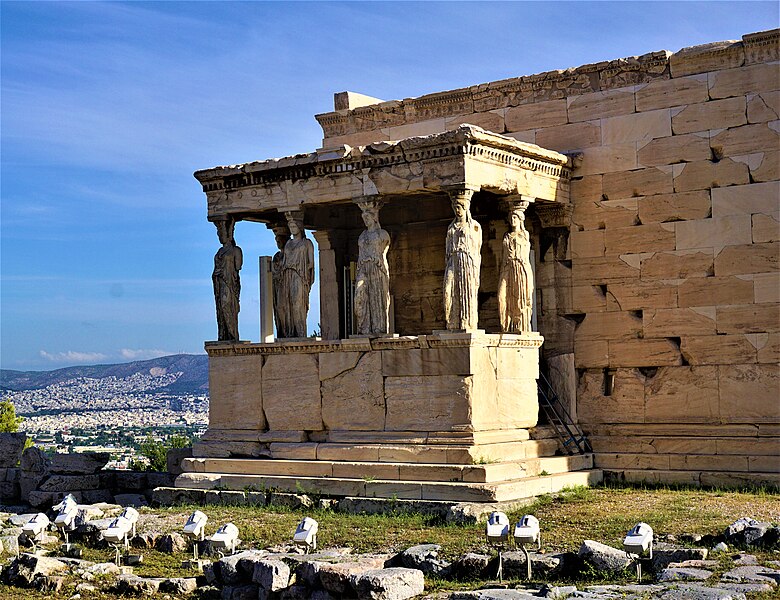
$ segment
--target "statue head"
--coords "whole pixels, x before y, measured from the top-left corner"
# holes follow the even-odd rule
[[[368,230],[379,228],[379,212],[383,204],[380,200],[367,200],[365,201],[359,201],[358,204],[361,210],[361,216],[366,227]]]
[[[457,220],[463,221],[471,218],[470,209],[470,195],[462,194],[457,194],[452,196],[451,203],[453,212],[454,212]]]
[[[279,250],[283,250],[286,243],[290,238],[290,233],[288,227],[280,224],[272,226],[276,243]]]
[[[509,220],[510,228],[514,231],[516,231],[524,229],[525,215],[523,209],[517,208],[512,208],[509,213]]]
[[[295,212],[289,212],[285,213],[287,220],[289,232],[295,238],[300,238],[305,237],[305,229],[303,223],[303,216],[302,212],[297,211]]]
[[[228,217],[224,219],[215,220],[214,222],[220,242],[223,245],[233,242],[234,236],[234,220]]]

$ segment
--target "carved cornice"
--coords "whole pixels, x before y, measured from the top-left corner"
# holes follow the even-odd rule
[[[211,194],[256,186],[264,186],[314,178],[359,172],[366,169],[386,168],[394,165],[436,161],[467,157],[493,164],[531,171],[567,180],[571,177],[570,159],[564,155],[483,130],[479,127],[464,125],[454,130],[434,135],[408,138],[397,142],[383,142],[352,148],[344,147],[339,151],[322,155],[314,153],[197,171],[194,175],[201,182],[204,193]]]
[[[538,202],[534,204],[534,212],[540,220],[542,228],[569,228],[571,224],[571,219],[573,208],[570,204]]]

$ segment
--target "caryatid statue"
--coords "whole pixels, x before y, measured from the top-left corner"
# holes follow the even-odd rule
[[[214,221],[222,247],[217,252],[214,258],[214,270],[212,276],[214,291],[219,341],[239,341],[238,322],[238,315],[240,308],[240,281],[239,272],[242,267],[243,261],[242,251],[236,244],[234,238],[234,220],[229,217]]]
[[[281,305],[280,294],[282,287],[281,279],[282,277],[282,265],[285,245],[290,239],[290,233],[286,224],[275,224],[270,226],[273,231],[278,250],[271,259],[271,274],[273,293],[273,311],[277,332],[286,331],[287,327],[286,320],[280,310]]]
[[[478,293],[480,281],[482,230],[478,222],[471,217],[470,203],[473,190],[463,189],[450,193],[452,207],[456,217],[448,227],[446,239],[446,263],[444,279],[444,306],[447,330],[476,330],[478,323]]]
[[[389,279],[389,270],[387,255],[390,243],[390,235],[379,225],[379,213],[382,203],[376,200],[358,201],[366,229],[360,235],[358,241],[359,251],[355,285],[354,310],[357,323],[357,334],[362,335],[384,335],[389,333],[389,308],[390,302]]]
[[[307,337],[307,316],[309,308],[309,293],[314,280],[314,252],[313,243],[306,237],[301,213],[286,212],[289,231],[293,237],[284,244],[279,283],[277,333],[279,338],[298,338]]]
[[[534,285],[530,254],[531,247],[529,234],[524,226],[525,216],[524,212],[528,205],[526,201],[510,202],[508,218],[510,229],[503,238],[498,294],[499,317],[502,331],[506,333],[520,333],[532,331],[532,304]]]

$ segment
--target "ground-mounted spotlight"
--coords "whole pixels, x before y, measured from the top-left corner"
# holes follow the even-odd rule
[[[134,537],[136,532],[136,524],[139,516],[138,511],[131,507],[126,507],[121,514],[112,521],[107,529],[102,532],[103,539],[115,549],[115,561],[118,567],[121,561],[121,553],[120,549],[123,547],[126,553],[129,549],[129,542],[130,538]]]
[[[63,537],[66,551],[70,549],[69,538],[69,533],[75,529],[75,521],[78,514],[78,504],[75,498],[72,494],[67,494],[61,502],[52,507],[57,513],[54,520],[54,523],[60,533]]]
[[[215,549],[224,557],[225,553],[234,553],[238,543],[238,539],[239,529],[232,523],[227,523],[222,526],[211,536],[207,538],[210,542],[213,549]]]
[[[205,528],[208,518],[203,512],[196,510],[189,517],[182,530],[182,534],[193,542],[193,560],[198,562],[198,541],[204,540],[205,534]]]
[[[308,517],[304,517],[298,525],[293,536],[293,543],[298,546],[303,546],[307,554],[311,550],[316,550],[317,544],[318,522],[312,518]]]
[[[532,575],[532,569],[530,557],[527,547],[529,545],[536,544],[537,550],[541,550],[541,536],[539,519],[532,515],[524,515],[516,524],[513,532],[513,536],[515,544],[520,546],[525,555],[527,568],[527,579],[531,581]]]
[[[650,525],[640,522],[633,527],[627,534],[623,542],[625,552],[631,557],[636,557],[637,577],[641,583],[641,557],[647,553],[652,560],[653,536],[653,530]]]
[[[46,530],[50,524],[49,518],[43,513],[38,513],[29,519],[22,527],[22,533],[30,542],[33,546],[33,550],[35,553],[37,543],[42,540]]]
[[[503,571],[503,555],[502,551],[504,547],[509,546],[511,540],[510,533],[510,523],[506,514],[499,511],[493,511],[489,517],[486,526],[486,539],[489,544],[498,548],[499,552],[499,558],[498,575],[499,581],[502,581]]]

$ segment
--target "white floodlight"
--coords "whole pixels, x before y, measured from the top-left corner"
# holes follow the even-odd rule
[[[205,531],[205,527],[208,517],[203,512],[196,510],[191,514],[183,528],[182,534],[193,541],[193,556],[196,561],[198,560],[198,541],[204,540]]]
[[[219,528],[213,535],[208,538],[213,548],[217,549],[222,554],[223,554],[222,550],[233,554],[238,543],[238,536],[239,532],[237,527],[232,523],[227,523]]]
[[[58,511],[54,521],[54,524],[63,536],[66,544],[68,544],[68,534],[75,529],[75,521],[78,514],[78,505],[74,495],[68,494],[62,501],[52,508]]]
[[[22,534],[33,544],[33,548],[35,548],[36,542],[43,537],[47,528],[50,524],[48,517],[43,513],[38,513],[29,519],[22,527]]]
[[[527,578],[529,581],[532,577],[532,569],[530,555],[525,545],[533,544],[537,544],[537,550],[541,550],[541,537],[539,520],[534,515],[524,515],[521,519],[515,526],[513,533],[513,537],[516,544],[519,544],[525,555],[527,570]]]
[[[503,563],[503,558],[501,546],[509,544],[510,538],[510,523],[506,514],[499,511],[493,511],[489,517],[486,526],[486,538],[488,543],[492,545],[499,546],[499,558],[498,575],[499,581],[502,581]]]
[[[107,529],[102,532],[102,536],[110,545],[114,547],[116,554],[116,563],[119,567],[120,559],[120,547],[124,546],[125,550],[129,549],[129,539],[135,536],[136,530],[136,525],[139,514],[133,507],[126,507],[120,515],[113,520]]]
[[[625,552],[630,556],[637,556],[637,578],[641,583],[641,564],[639,557],[645,553],[649,553],[649,558],[652,558],[653,536],[653,530],[650,525],[640,522],[633,527],[627,534],[623,542]]]
[[[307,554],[309,550],[316,550],[317,544],[318,522],[312,518],[306,516],[298,525],[294,534],[293,539],[294,544],[305,547]]]

